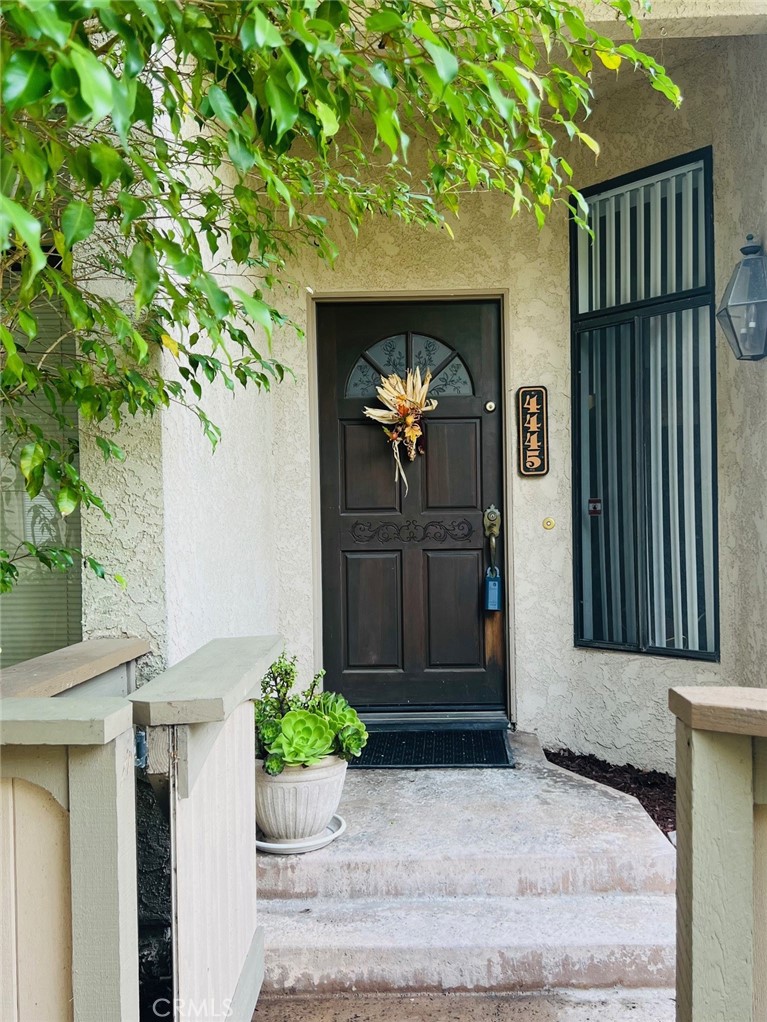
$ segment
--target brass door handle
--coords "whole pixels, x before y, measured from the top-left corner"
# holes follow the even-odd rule
[[[490,566],[493,572],[496,573],[496,549],[497,539],[500,534],[502,520],[500,511],[494,505],[490,505],[483,513],[483,524],[485,536],[489,538],[490,554]]]

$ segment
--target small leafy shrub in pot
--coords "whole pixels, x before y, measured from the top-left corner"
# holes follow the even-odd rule
[[[301,693],[293,692],[297,678],[296,656],[288,658],[284,652],[272,665],[262,681],[262,697],[255,701],[255,721],[258,758],[263,760],[265,772],[272,775],[279,775],[286,766],[310,766],[329,756],[335,756],[347,761],[360,755],[367,741],[367,732],[356,711],[341,694],[330,692],[317,692],[325,673],[321,671],[313,679],[308,689]]]

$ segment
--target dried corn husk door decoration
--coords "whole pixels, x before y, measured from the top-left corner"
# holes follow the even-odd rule
[[[432,373],[427,369],[422,382],[420,368],[407,371],[405,379],[395,374],[381,378],[381,386],[377,388],[377,394],[385,409],[364,408],[364,415],[382,424],[385,434],[392,445],[395,464],[395,480],[402,478],[406,495],[408,486],[400,455],[400,444],[404,445],[409,460],[414,461],[417,453],[423,454],[425,449],[424,438],[421,422],[424,414],[437,408],[437,400],[426,400]]]

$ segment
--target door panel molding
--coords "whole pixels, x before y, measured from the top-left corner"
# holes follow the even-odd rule
[[[446,303],[439,301],[342,304],[328,303],[318,308],[318,334],[323,345],[318,363],[320,430],[320,500],[324,613],[323,661],[333,685],[362,710],[395,704],[407,709],[503,705],[506,697],[505,612],[485,611],[480,598],[488,559],[480,509],[490,503],[505,505],[504,420],[492,410],[503,406],[501,304],[497,299]],[[427,419],[427,455],[407,464],[409,488],[391,492],[391,450],[375,424],[365,421],[363,398],[345,398],[349,370],[379,336],[406,337],[409,351],[415,334],[442,338],[470,369],[478,392],[471,396],[441,395],[438,411]],[[348,511],[371,507],[386,517],[374,527],[355,513],[353,524]],[[488,630],[487,616],[499,619]],[[488,636],[492,656],[484,655]]]
[[[309,386],[309,414],[311,426],[311,533],[314,670],[322,668],[323,614],[322,593],[320,462],[317,317],[319,308],[326,303],[448,302],[483,299],[499,302],[501,338],[501,382],[503,431],[504,501],[506,508],[513,509],[516,481],[511,459],[515,448],[513,416],[508,412],[512,408],[514,387],[521,382],[513,377],[510,355],[512,344],[511,308],[512,296],[509,287],[479,288],[390,289],[382,292],[349,288],[305,290],[306,337]],[[409,714],[407,719],[429,721],[496,720],[506,716],[514,722],[517,718],[515,676],[514,578],[513,567],[514,556],[512,530],[508,528],[501,558],[505,577],[504,600],[507,610],[505,627],[499,637],[496,628],[490,628],[494,642],[502,641],[507,651],[507,671],[508,687],[503,708],[467,708],[463,711],[450,711],[441,707]],[[365,715],[370,719],[392,719],[391,711],[382,708]],[[404,720],[398,712],[395,718]]]

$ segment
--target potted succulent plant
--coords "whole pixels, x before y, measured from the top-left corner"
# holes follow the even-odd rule
[[[257,752],[256,813],[258,827],[270,840],[295,841],[321,835],[332,820],[341,798],[348,760],[359,755],[367,741],[367,732],[357,713],[339,693],[319,690],[325,671],[317,673],[306,692],[294,693],[297,676],[296,657],[288,658],[284,652],[272,666],[262,680],[262,697],[254,702]]]

